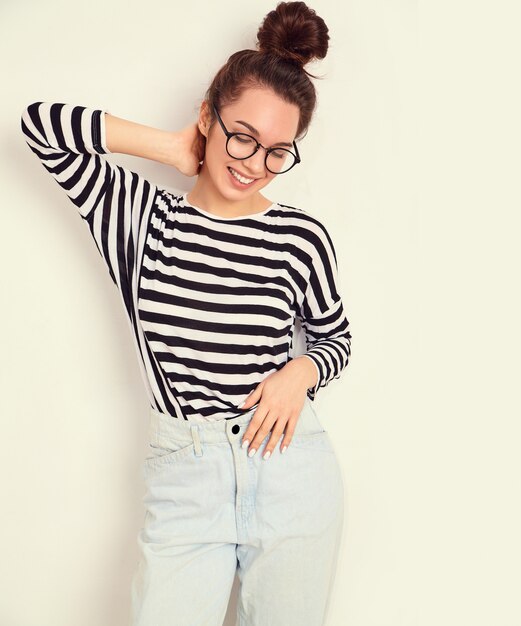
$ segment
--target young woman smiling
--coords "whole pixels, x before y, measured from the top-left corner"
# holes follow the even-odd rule
[[[150,403],[149,453],[142,468],[146,486],[144,524],[138,538],[141,556],[132,587],[132,626],[222,625],[235,573],[241,581],[237,623],[244,626],[317,626],[325,623],[343,526],[344,494],[342,475],[334,447],[313,404],[318,391],[343,374],[351,355],[351,336],[340,293],[334,244],[322,221],[305,210],[272,200],[261,193],[277,175],[297,175],[301,154],[297,144],[307,131],[316,105],[316,92],[304,65],[327,54],[329,35],[324,21],[303,2],[281,2],[265,18],[258,32],[258,50],[242,50],[232,54],[214,77],[201,104],[198,120],[180,131],[163,131],[117,117],[102,109],[62,103],[34,102],[23,111],[21,124],[28,145],[78,209],[122,298]],[[127,168],[111,164],[103,154],[123,153],[164,162],[197,179],[191,191],[169,191]],[[307,348],[305,354],[292,358],[294,324],[298,317],[305,333]]]

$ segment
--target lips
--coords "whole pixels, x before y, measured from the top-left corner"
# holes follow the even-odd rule
[[[231,168],[231,166],[228,166],[229,171],[230,170],[232,169],[245,178],[250,179],[257,180],[257,178],[255,178],[240,171],[235,168]]]

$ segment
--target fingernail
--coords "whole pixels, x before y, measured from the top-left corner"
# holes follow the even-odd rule
[[[282,449],[281,452],[282,453],[284,453],[287,448],[286,444]]]
[[[268,459],[271,453],[272,452],[268,450],[264,455],[263,457],[264,459]]]
[[[249,444],[249,440],[245,439],[247,440],[244,440],[241,447],[242,447],[242,449],[246,448]]]
[[[239,404],[237,408],[242,408],[243,406],[246,402],[246,400],[243,401],[243,402]]]
[[[248,455],[250,457],[251,457],[256,453],[256,449],[252,448],[254,449],[251,449]]]

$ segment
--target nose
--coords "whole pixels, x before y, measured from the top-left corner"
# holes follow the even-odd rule
[[[264,172],[265,168],[265,151],[261,146],[256,153],[246,159],[243,159],[242,162],[247,169],[253,174],[258,176]]]

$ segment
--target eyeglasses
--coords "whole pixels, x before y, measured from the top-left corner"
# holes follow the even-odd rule
[[[225,126],[214,104],[213,110],[227,138],[226,145],[226,150],[229,156],[238,160],[243,160],[251,157],[262,147],[266,151],[265,160],[265,168],[272,173],[277,174],[286,173],[295,165],[301,161],[296,143],[293,141],[295,153],[285,148],[274,147],[266,148],[261,144],[252,136],[248,134],[240,132],[229,132]]]

